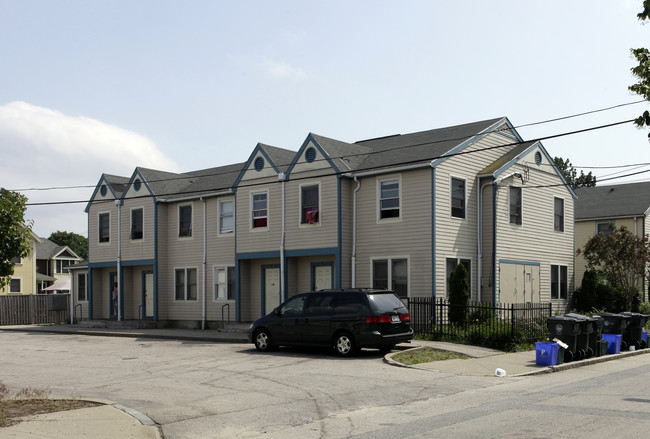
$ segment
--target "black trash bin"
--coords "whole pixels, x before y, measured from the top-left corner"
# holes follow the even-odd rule
[[[547,328],[550,334],[550,339],[557,339],[567,344],[568,346],[564,353],[564,362],[569,362],[575,360],[583,359],[585,354],[584,349],[578,347],[578,336],[581,332],[581,322],[586,321],[582,319],[579,320],[571,317],[561,316],[550,316],[547,320]]]
[[[618,334],[623,335],[632,317],[617,313],[600,313],[600,316],[603,317],[604,322],[602,334]],[[622,339],[621,344],[621,351],[624,351],[628,349],[628,345],[626,341]]]
[[[620,315],[627,316],[630,318],[627,326],[623,332],[623,340],[630,346],[635,346],[636,349],[644,349],[648,346],[646,342],[643,338],[643,332],[649,316],[645,314],[630,312],[624,312]]]
[[[570,313],[565,316],[580,320],[581,318],[585,322],[580,324],[581,333],[577,337],[577,345],[578,349],[584,349],[585,353],[584,358],[590,358],[595,355],[600,356],[602,352],[601,347],[601,338],[603,323],[603,318],[600,316],[588,316],[575,313]]]

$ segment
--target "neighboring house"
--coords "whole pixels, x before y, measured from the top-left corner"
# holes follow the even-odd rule
[[[575,215],[575,250],[582,249],[592,236],[598,233],[609,233],[612,227],[625,227],[636,236],[646,236],[650,230],[650,224],[648,216],[650,209],[650,182],[580,188],[575,190],[577,195]],[[586,269],[586,261],[582,255],[578,255],[575,262],[576,280],[577,288],[581,285],[583,276]],[[643,301],[647,299],[648,284],[646,279],[641,286]]]
[[[39,292],[69,292],[70,288],[70,274],[67,269],[68,266],[78,263],[83,259],[67,246],[62,246],[57,244],[46,238],[40,238],[41,241],[36,245],[36,262],[38,275],[42,280],[39,284]]]
[[[36,265],[35,249],[42,240],[32,232],[31,235],[31,249],[29,255],[23,258],[18,258],[14,259],[14,273],[11,277],[10,282],[8,286],[0,290],[0,294],[36,294],[38,291],[37,283],[40,278],[37,276]]]
[[[472,300],[508,303],[551,302],[560,307],[566,306],[573,287],[573,235],[574,195],[540,142],[524,142],[506,117],[457,126],[348,143],[310,133],[297,152],[258,143],[245,163],[179,174],[136,168],[130,178],[103,174],[87,206],[89,230],[89,262],[86,270],[78,270],[87,280],[85,318],[98,319],[115,317],[111,303],[113,284],[119,284],[119,319],[149,319],[161,325],[207,326],[220,322],[223,316],[247,322],[267,313],[292,294],[315,289],[353,287],[389,287],[404,297],[446,298],[450,273],[461,262],[469,270]]]

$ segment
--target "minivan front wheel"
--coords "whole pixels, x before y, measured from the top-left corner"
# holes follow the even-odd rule
[[[338,355],[345,357],[350,356],[354,354],[357,348],[353,337],[350,333],[342,332],[337,335],[334,342],[334,346]]]
[[[270,333],[267,329],[261,329],[255,333],[254,339],[254,343],[257,350],[264,352],[270,351],[272,348],[272,341]]]

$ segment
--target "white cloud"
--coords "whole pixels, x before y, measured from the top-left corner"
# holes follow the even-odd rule
[[[304,70],[290,65],[284,62],[273,61],[269,60],[266,60],[260,63],[260,67],[270,76],[275,79],[297,79],[299,80],[307,78],[307,74]]]
[[[25,191],[30,203],[88,200],[102,173],[115,174],[130,177],[136,165],[171,171],[175,171],[178,167],[171,160],[164,156],[152,141],[141,135],[88,117],[67,115],[55,110],[17,101],[0,106],[0,148],[2,160],[0,160],[0,186],[10,189],[45,188],[68,186],[92,186],[78,189],[31,191]],[[48,206],[29,206],[27,217],[34,220],[34,229],[37,234],[47,237],[52,231],[63,230],[87,235],[87,218],[84,212],[85,203]]]

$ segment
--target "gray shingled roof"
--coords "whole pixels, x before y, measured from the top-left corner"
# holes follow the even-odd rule
[[[533,145],[537,141],[530,141],[519,144],[482,170],[477,174],[481,176],[487,175],[491,175],[497,172],[504,166],[514,159],[519,155],[525,152],[529,147]]]
[[[130,178],[121,176],[106,174],[102,174],[118,198],[121,196],[129,182]]]
[[[295,151],[264,144],[260,143],[258,145],[265,151],[273,162],[278,168],[281,172],[285,172],[288,168],[292,162],[297,152]]]
[[[309,134],[316,140],[328,156],[335,164],[342,173],[356,169],[368,156],[368,154],[372,153],[372,149],[367,147],[356,144],[352,144],[340,141],[312,133]]]
[[[642,216],[650,207],[650,182],[642,182],[617,185],[589,187],[576,189],[577,199],[575,203],[575,220],[603,219],[610,219],[624,217]]]
[[[60,253],[67,248],[66,253],[60,256],[67,257],[75,257],[74,252],[66,246],[59,245],[50,240],[46,238],[40,238],[41,242],[36,244],[35,248],[36,252],[36,259],[51,259],[56,256]]]

